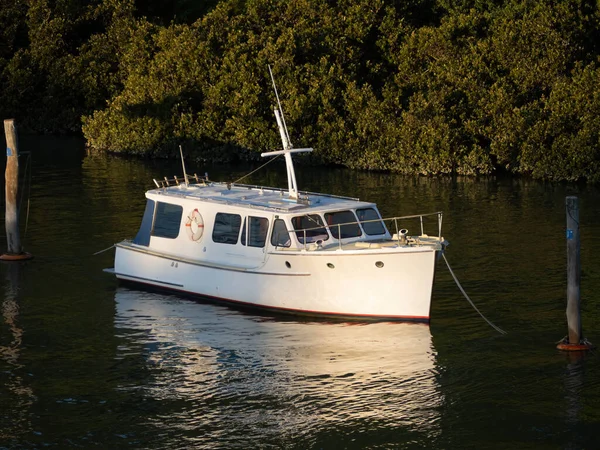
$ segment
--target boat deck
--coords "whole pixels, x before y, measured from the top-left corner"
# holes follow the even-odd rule
[[[153,194],[190,198],[218,203],[223,203],[241,206],[248,206],[272,211],[287,212],[309,209],[316,212],[320,210],[345,209],[365,207],[373,204],[369,202],[362,202],[358,199],[354,198],[307,192],[300,192],[299,199],[289,198],[287,190],[247,185],[232,185],[227,183],[213,182],[191,184],[187,185],[183,183],[172,185],[166,185],[164,180],[161,184],[155,180],[158,188],[148,192]]]

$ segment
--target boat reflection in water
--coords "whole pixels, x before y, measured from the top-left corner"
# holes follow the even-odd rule
[[[304,440],[303,445],[311,445],[328,434],[358,435],[372,443],[389,437],[390,429],[411,439],[430,439],[437,434],[442,398],[436,381],[437,367],[429,327],[423,324],[384,322],[379,323],[311,322],[252,315],[218,305],[198,303],[179,297],[119,288],[116,292],[116,327],[121,343],[117,354],[120,359],[140,357],[149,376],[143,385],[136,381],[120,386],[124,390],[139,389],[146,400],[161,400],[161,415],[153,425],[180,444],[198,444],[218,441],[220,445],[260,442],[283,445]],[[389,436],[377,436],[378,429]]]

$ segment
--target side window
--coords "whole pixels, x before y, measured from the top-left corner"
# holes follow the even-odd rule
[[[312,214],[310,215],[296,216],[292,218],[292,224],[299,242],[303,244],[306,235],[306,243],[312,243],[320,240],[324,241],[328,239],[329,237],[323,221],[320,215],[316,214]]]
[[[242,234],[241,241],[242,245],[247,245],[250,247],[259,247],[261,248],[265,246],[268,230],[269,222],[267,218],[249,216],[246,228],[246,218],[244,224],[242,228]],[[247,227],[249,237],[246,242],[246,229]]]
[[[290,236],[284,221],[281,219],[275,219],[273,229],[271,237],[271,243],[273,246],[286,247],[290,247],[291,243]]]
[[[183,210],[182,206],[161,202],[157,202],[154,223],[151,236],[175,239],[179,234]]]
[[[381,235],[386,233],[386,229],[377,212],[372,208],[365,208],[363,209],[357,209],[356,212],[360,223],[363,229],[367,235]]]
[[[217,243],[236,244],[238,240],[239,233],[241,226],[241,216],[236,214],[218,213],[216,214],[212,237],[213,241]]]
[[[329,229],[333,237],[337,239],[341,239],[361,236],[362,232],[358,224],[356,217],[352,211],[338,211],[340,212],[328,213],[325,214],[325,219],[329,227]],[[346,225],[339,225],[344,224]]]

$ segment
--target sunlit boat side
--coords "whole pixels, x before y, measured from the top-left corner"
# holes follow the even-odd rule
[[[147,205],[138,234],[134,239],[117,243],[113,273],[120,279],[217,300],[288,313],[365,319],[429,321],[432,290],[437,252],[442,252],[446,244],[441,234],[442,212],[383,219],[375,204],[354,198],[298,191],[291,154],[313,150],[292,148],[283,117],[277,108],[275,112],[284,150],[265,153],[261,156],[285,156],[288,190],[211,181],[208,176],[186,175],[182,178],[155,180],[156,188],[146,192]],[[432,218],[437,219],[436,235],[425,235],[425,221]],[[410,236],[404,224],[409,220],[417,224],[418,233]]]

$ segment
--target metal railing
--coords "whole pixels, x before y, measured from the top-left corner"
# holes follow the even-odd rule
[[[442,233],[442,226],[443,214],[441,211],[432,213],[377,219],[355,221],[329,225],[322,225],[315,227],[291,230],[298,237],[298,233],[301,232],[303,236],[302,243],[306,251],[308,244],[322,244],[321,240],[309,243],[307,241],[307,232],[322,230],[328,230],[328,238],[330,237],[337,240],[339,249],[342,249],[342,240],[357,236],[350,236],[345,239],[342,235],[342,227],[352,225],[358,225],[362,233],[366,234],[362,225],[368,223],[381,223],[386,231],[385,235],[390,234],[390,225],[396,232],[391,236],[401,244],[403,237],[408,238],[413,236],[407,236],[407,231],[403,233],[407,228],[400,228],[399,223],[418,219],[418,223],[420,230],[420,234],[416,237],[421,237],[425,235],[425,231],[424,218],[437,216],[437,237],[441,241],[443,240]],[[337,228],[337,238],[331,233],[331,228]]]
[[[186,177],[180,178],[175,176],[169,180],[166,176],[163,180],[152,179],[157,187],[158,188],[165,188],[171,186],[177,186],[181,184],[186,182]],[[208,174],[203,175],[205,176],[200,176],[195,173],[192,175],[187,174],[187,180],[191,184],[193,183],[207,185],[205,184],[209,182],[208,178]]]

